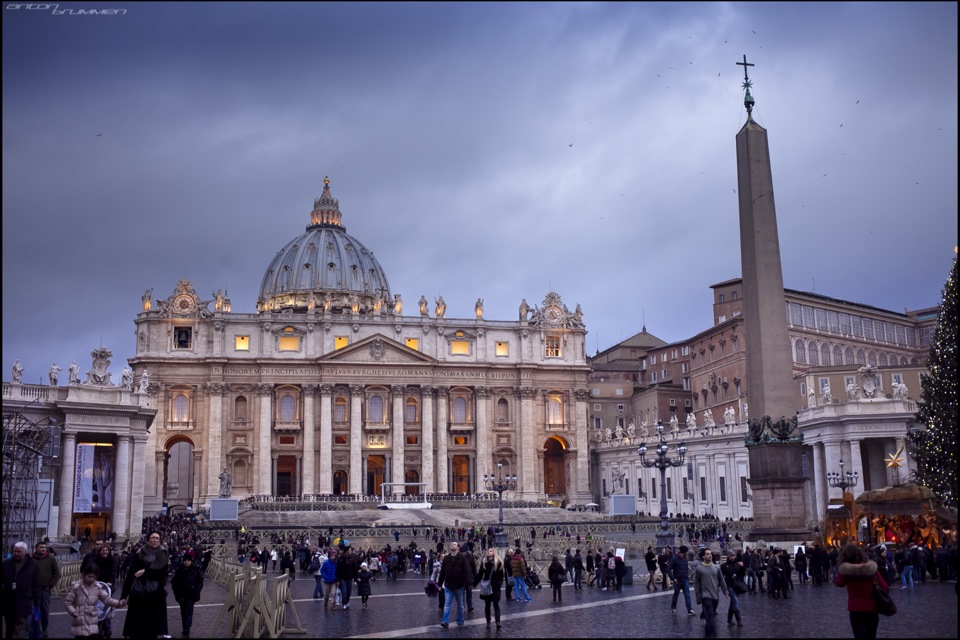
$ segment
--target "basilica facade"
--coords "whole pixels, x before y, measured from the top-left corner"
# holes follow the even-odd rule
[[[587,362],[583,318],[578,304],[572,312],[557,293],[551,291],[536,305],[521,301],[518,316],[511,320],[486,319],[480,299],[471,318],[447,318],[443,296],[409,305],[391,290],[385,272],[371,251],[345,231],[339,206],[326,179],[322,194],[315,202],[305,231],[282,248],[265,269],[255,313],[233,313],[231,301],[220,291],[204,301],[189,281],[179,281],[168,296],[156,299],[148,290],[136,319],[136,354],[129,362],[157,413],[146,444],[144,509],[181,505],[201,506],[219,494],[225,470],[232,483],[232,497],[335,495],[360,497],[388,494],[473,494],[485,490],[483,477],[496,471],[517,476],[516,499],[556,499],[571,505],[590,502]]]

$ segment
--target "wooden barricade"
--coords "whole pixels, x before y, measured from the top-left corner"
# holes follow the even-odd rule
[[[290,589],[290,579],[288,574],[274,578],[273,597],[273,623],[270,633],[270,638],[277,638],[283,633],[298,634],[306,634],[306,630],[301,624]],[[296,627],[292,628],[285,627],[285,617],[288,607],[296,622]]]
[[[238,573],[233,575],[233,583],[227,591],[225,602],[218,615],[212,629],[217,630],[224,616],[228,616],[228,636],[235,638],[240,626],[244,597],[249,579],[247,573]]]

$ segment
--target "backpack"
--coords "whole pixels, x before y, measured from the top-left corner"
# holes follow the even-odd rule
[[[314,556],[310,563],[308,567],[308,573],[314,573],[320,569],[320,564],[319,557]]]
[[[611,570],[615,570],[616,566],[616,564],[615,557],[612,556],[608,558],[607,568]]]

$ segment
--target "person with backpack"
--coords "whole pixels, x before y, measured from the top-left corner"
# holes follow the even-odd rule
[[[67,612],[71,617],[71,632],[73,636],[78,637],[97,638],[99,633],[97,603],[101,602],[110,607],[125,607],[126,600],[118,600],[110,596],[109,587],[101,586],[105,584],[98,581],[99,569],[96,564],[91,563],[82,568],[82,579],[73,584],[65,599],[65,607]]]
[[[313,598],[320,598],[322,594],[323,576],[322,578],[321,568],[325,559],[322,554],[322,550],[318,548],[313,555],[307,569],[308,573],[312,574],[315,579],[315,589],[313,594]]]
[[[607,554],[604,561],[605,573],[603,590],[606,591],[609,589],[613,591],[616,587],[616,558],[613,550],[608,550]]]

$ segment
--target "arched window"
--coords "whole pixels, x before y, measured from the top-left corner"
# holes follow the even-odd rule
[[[841,347],[839,345],[835,345],[833,349],[833,354],[834,364],[838,366],[843,364]]]
[[[877,365],[877,356],[875,350],[870,350],[867,355],[867,362],[869,366],[876,367]]]
[[[383,401],[382,397],[375,395],[370,398],[369,403],[369,422],[376,423],[383,423]]]
[[[856,364],[862,365],[866,365],[865,354],[864,349],[858,349],[856,355]]]
[[[248,405],[246,397],[240,396],[235,399],[234,406],[234,419],[238,422],[246,422],[248,418],[247,409]]]
[[[333,421],[336,423],[345,423],[347,420],[347,401],[345,397],[340,396],[335,399],[334,406],[334,414]]]
[[[509,417],[509,408],[508,401],[504,398],[500,398],[497,403],[496,417],[497,423],[506,423],[510,422]]]
[[[456,423],[463,423],[467,422],[466,415],[466,408],[467,406],[466,399],[462,397],[456,397],[453,401],[453,421]]]
[[[280,421],[285,422],[291,422],[295,420],[295,409],[296,401],[294,397],[290,395],[283,395],[279,401]]]
[[[855,360],[854,352],[852,347],[847,347],[844,353],[844,363],[848,365],[854,364]]]
[[[818,352],[817,345],[814,341],[810,341],[808,345],[809,353],[809,364],[814,365],[819,365],[819,357]]]
[[[185,395],[179,394],[174,399],[173,405],[174,413],[174,422],[187,422],[189,419],[189,400]]]
[[[418,420],[418,403],[416,398],[412,397],[408,397],[405,402],[405,407],[404,422],[410,424],[416,423]]]
[[[232,484],[239,487],[249,486],[249,480],[247,477],[247,466],[243,460],[236,460],[233,465]]]
[[[881,352],[879,356],[879,366],[888,366],[888,361],[887,354],[883,352]]]
[[[547,397],[547,424],[556,425],[563,424],[563,408],[561,395],[552,395]]]
[[[831,366],[831,353],[829,345],[824,342],[821,346],[821,364],[824,366]]]
[[[904,365],[903,366],[907,365],[907,360],[906,356],[901,356],[900,359],[900,365]]]
[[[806,351],[805,346],[803,340],[798,339],[795,344],[796,354],[795,359],[797,363],[806,364]]]

